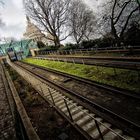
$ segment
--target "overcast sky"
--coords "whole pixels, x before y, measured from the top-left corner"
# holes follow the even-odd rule
[[[23,6],[23,4],[22,0],[3,0],[5,4],[4,5],[0,7],[0,14],[1,12],[0,16],[1,20],[0,26],[1,24],[0,31],[0,37],[14,37],[18,39],[21,39],[24,32],[25,32],[26,26],[26,21],[25,14]],[[97,0],[84,0],[91,8],[96,9],[96,7],[98,3],[99,5],[99,1]],[[96,11],[98,10],[94,10]]]

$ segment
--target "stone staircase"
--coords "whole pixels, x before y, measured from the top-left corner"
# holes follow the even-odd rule
[[[103,138],[105,140],[135,140],[134,138],[129,136],[123,135],[123,131],[119,129],[115,128],[112,129],[111,126],[112,126],[110,123],[106,122],[101,118],[97,116],[93,113],[90,113],[89,110],[85,109],[84,107],[79,105],[72,100],[66,97],[54,89],[53,89],[48,86],[48,89],[50,90],[46,90],[46,87],[42,88],[43,93],[46,99],[53,103],[54,103],[55,106],[60,110],[68,117],[70,117],[69,115],[68,108],[70,109],[69,110],[71,114],[73,120],[72,121],[76,124],[92,138],[96,140],[102,140],[99,131],[98,131],[96,123],[98,124],[101,134],[102,132]],[[67,102],[67,107],[66,104],[66,103],[64,102]]]

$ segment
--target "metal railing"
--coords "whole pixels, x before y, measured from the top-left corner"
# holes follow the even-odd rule
[[[117,49],[119,53],[120,52],[125,50],[127,51],[131,49],[131,51],[134,49],[140,49],[140,46],[124,46],[120,47],[108,47],[102,48],[98,47],[94,47],[86,49],[80,49],[64,50],[56,50],[46,51],[44,50],[36,51],[37,56],[38,55],[74,55],[79,54],[83,55],[86,54],[99,53],[103,51],[105,51],[107,53],[110,51],[117,51]]]
[[[78,108],[78,110],[82,112],[86,115],[87,115],[92,119],[94,120],[96,127],[100,136],[101,140],[104,140],[104,136],[101,131],[100,127],[101,125],[108,129],[110,131],[115,135],[118,136],[118,140],[122,139],[123,140],[128,140],[121,135],[117,133],[112,129],[109,127],[108,127],[101,122],[99,121],[94,117],[90,114],[85,111],[83,111],[83,109]],[[74,104],[69,101],[71,100],[69,100],[64,97],[62,97],[62,100],[64,100],[65,106],[67,109],[69,117],[72,122],[76,124],[76,123],[73,118],[72,115],[71,111],[70,110],[69,105],[75,106],[77,109],[77,105]],[[52,100],[53,105],[57,107],[58,109],[60,108],[55,105],[55,101],[51,92],[50,88],[47,88],[49,92],[50,96]]]

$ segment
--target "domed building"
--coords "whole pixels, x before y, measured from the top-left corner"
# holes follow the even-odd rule
[[[49,36],[50,39],[51,36],[51,40],[47,39],[48,37],[47,38],[45,34],[42,33],[38,27],[31,22],[28,16],[26,16],[27,22],[27,24],[26,31],[23,35],[25,39],[31,39],[35,42],[41,41],[42,42],[46,45],[48,46],[53,45],[54,45],[53,40],[52,42],[53,38],[49,33],[47,36]]]

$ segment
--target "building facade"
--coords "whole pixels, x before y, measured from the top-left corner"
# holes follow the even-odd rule
[[[26,17],[27,21],[27,25],[25,33],[23,35],[25,39],[31,39],[36,42],[41,41],[42,42],[47,46],[54,45],[53,40],[52,42],[53,38],[50,34],[47,34],[47,36],[41,32],[39,28],[31,22],[28,16]],[[50,36],[52,40],[47,39],[48,37],[48,35],[50,39]]]

